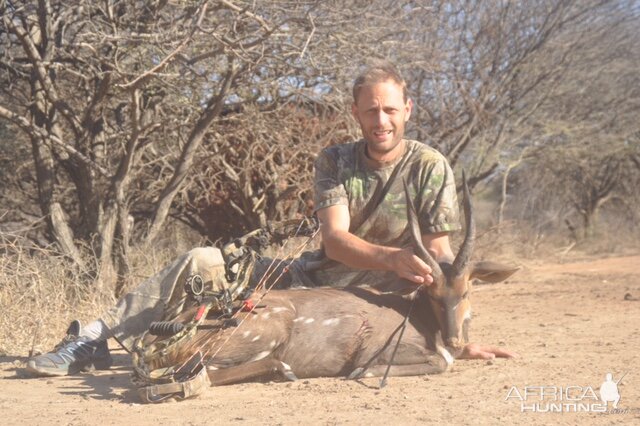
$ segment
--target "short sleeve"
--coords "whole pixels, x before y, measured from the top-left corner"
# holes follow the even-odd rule
[[[325,148],[318,156],[314,164],[315,171],[314,194],[315,211],[334,205],[348,205],[348,197],[344,185],[338,178],[338,169],[336,159],[332,157]]]
[[[453,231],[461,229],[459,217],[459,210],[453,171],[444,157],[440,157],[427,171],[425,183],[422,189],[423,207],[420,212],[420,227],[424,233],[432,233]]]

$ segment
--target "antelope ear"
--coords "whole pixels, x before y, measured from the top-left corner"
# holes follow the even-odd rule
[[[475,263],[470,275],[470,279],[475,278],[485,282],[494,283],[501,282],[508,278],[521,268],[517,266],[510,266],[490,261],[481,261]]]

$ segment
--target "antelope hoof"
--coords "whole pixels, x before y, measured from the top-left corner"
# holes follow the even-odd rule
[[[289,381],[297,381],[298,379],[289,365],[283,362],[281,362],[282,366],[281,372],[284,378]]]
[[[349,380],[356,380],[362,378],[366,370],[364,368],[360,367],[352,371],[348,377],[346,378]]]
[[[291,381],[297,381],[298,379],[296,375],[291,371],[287,372],[283,372],[285,373],[283,374],[286,380]]]

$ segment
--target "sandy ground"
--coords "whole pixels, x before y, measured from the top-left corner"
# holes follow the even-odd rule
[[[520,353],[519,359],[487,361],[458,361],[450,372],[436,376],[389,379],[388,387],[378,390],[378,378],[358,382],[335,379],[302,380],[291,383],[256,383],[213,388],[195,399],[157,405],[141,405],[129,382],[129,356],[120,350],[115,352],[116,368],[106,372],[59,378],[26,379],[21,368],[26,358],[0,357],[0,424],[71,424],[75,425],[116,424],[196,424],[225,422],[243,424],[419,424],[436,422],[458,424],[640,424],[640,255],[564,264],[539,264],[527,266],[506,283],[476,286],[473,296],[474,312],[471,334],[474,341],[505,346]],[[607,373],[612,373],[615,380],[628,373],[618,386],[621,397],[617,412],[600,413],[574,412],[523,412],[518,394],[531,393],[523,403],[545,409],[547,403],[572,403],[564,395],[561,401],[554,401],[553,392],[569,388],[569,396],[584,404],[596,403],[589,390],[596,394]],[[544,386],[547,396],[540,402],[540,390],[536,386]]]

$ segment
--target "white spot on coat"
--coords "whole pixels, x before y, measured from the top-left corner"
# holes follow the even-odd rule
[[[299,317],[298,317],[293,320],[293,322],[297,322],[304,321],[305,319],[305,317],[301,317],[303,316]]]
[[[275,348],[275,347],[277,344],[278,343],[274,340],[273,339],[270,343],[270,348]]]
[[[270,318],[270,314],[271,313],[267,312],[263,314],[262,313],[262,318],[265,319],[265,320]]]
[[[260,340],[261,336],[262,335],[258,335],[256,336],[250,341],[255,342],[259,340]]]
[[[249,361],[257,361],[266,358],[272,352],[268,351],[263,351],[259,353],[254,357]]]
[[[284,311],[288,311],[288,309],[284,307],[275,307],[277,308],[273,308],[272,311],[274,313],[279,313]]]
[[[316,320],[313,318],[309,318],[305,320],[304,323],[307,324],[313,323]]]
[[[251,331],[247,331],[243,332],[243,337],[246,338],[251,334]]]
[[[322,325],[329,326],[334,326],[339,324],[340,320],[339,318],[330,318],[332,319],[327,319],[323,321],[322,320]]]

